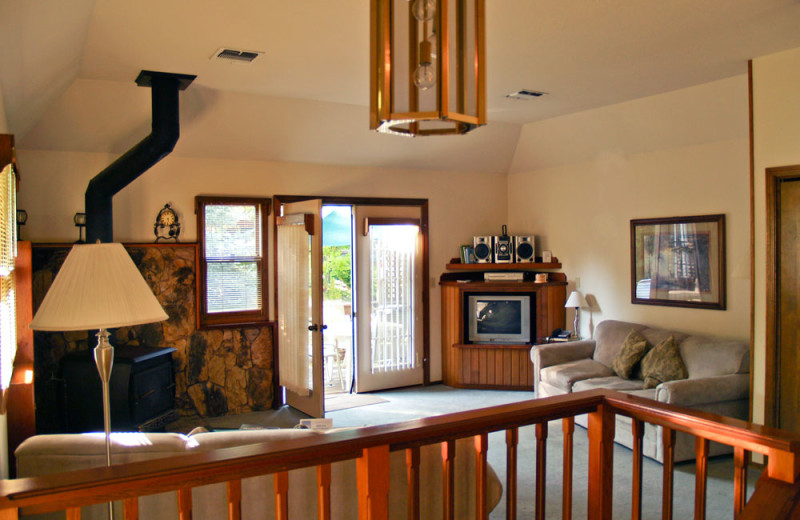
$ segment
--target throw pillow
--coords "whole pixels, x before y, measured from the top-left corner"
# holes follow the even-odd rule
[[[688,372],[682,360],[679,350],[673,336],[671,336],[661,342],[645,355],[641,362],[644,379],[644,388],[654,388],[660,383],[673,380],[684,379],[688,377]]]
[[[630,379],[635,367],[645,355],[647,346],[646,341],[636,330],[631,330],[622,345],[612,363],[612,368],[618,376],[624,379]]]

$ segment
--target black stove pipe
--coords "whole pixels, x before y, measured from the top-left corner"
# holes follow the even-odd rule
[[[179,90],[183,90],[197,77],[192,75],[164,73],[142,70],[136,80],[137,85],[152,88],[152,132],[136,145],[91,180],[85,193],[86,231],[86,243],[93,243],[99,240],[104,243],[113,242],[113,218],[112,197],[171,152],[178,140],[180,133],[179,108]]]

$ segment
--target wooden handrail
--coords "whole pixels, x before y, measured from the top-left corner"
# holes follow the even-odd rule
[[[545,440],[547,421],[566,418],[565,431],[569,431],[574,415],[589,413],[589,518],[610,518],[611,508],[613,440],[616,414],[634,418],[635,437],[640,438],[642,423],[646,422],[667,428],[667,432],[686,432],[701,438],[697,453],[706,454],[708,440],[734,446],[736,451],[738,518],[754,518],[750,504],[746,505],[740,479],[746,472],[747,452],[765,453],[770,461],[752,500],[770,501],[763,496],[772,494],[785,502],[772,504],[773,510],[792,510],[799,499],[800,436],[734,419],[689,410],[611,391],[596,390],[393,424],[338,431],[323,435],[234,447],[195,454],[21,479],[0,481],[0,519],[17,518],[13,511],[24,507],[30,514],[68,509],[72,512],[85,505],[124,499],[130,507],[135,507],[135,497],[177,490],[186,507],[191,507],[190,491],[193,487],[228,482],[229,510],[235,519],[241,511],[241,479],[268,474],[279,474],[274,483],[280,495],[286,492],[285,472],[304,467],[317,467],[320,498],[330,494],[330,464],[349,459],[357,460],[360,509],[365,518],[382,519],[389,479],[387,458],[390,451],[409,450],[409,483],[419,483],[419,446],[441,443],[444,477],[445,515],[452,516],[453,441],[474,436],[477,449],[478,492],[486,487],[485,466],[488,432],[505,431],[514,459],[508,490],[516,496],[516,458],[517,428],[535,423],[541,449]],[[409,488],[409,496],[412,502],[419,492]],[[634,501],[634,519],[641,506]],[[486,509],[485,501],[478,500],[479,508]],[[665,465],[665,471],[672,467],[670,458]],[[508,510],[513,512],[516,506],[509,504]],[[321,519],[331,514],[320,512]]]

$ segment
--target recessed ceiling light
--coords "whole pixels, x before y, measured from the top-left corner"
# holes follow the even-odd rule
[[[506,97],[514,99],[525,100],[537,98],[542,96],[546,94],[546,92],[523,89],[518,91],[507,94]]]
[[[262,51],[252,51],[228,48],[219,48],[210,59],[215,60],[223,60],[227,61],[248,63],[253,62],[256,58],[265,53]]]

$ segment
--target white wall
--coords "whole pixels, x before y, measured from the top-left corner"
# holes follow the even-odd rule
[[[0,133],[9,133],[8,128],[4,102],[2,91],[0,89]]]
[[[277,194],[319,195],[336,196],[425,198],[429,199],[431,300],[431,380],[441,380],[441,316],[438,277],[449,259],[459,254],[459,245],[470,243],[473,235],[497,231],[505,216],[506,187],[505,174],[457,173],[436,171],[402,170],[330,166],[308,164],[185,158],[168,156],[114,197],[114,237],[116,241],[152,242],[154,217],[167,201],[178,211],[183,226],[181,242],[196,241],[196,224],[193,208],[195,194],[224,195],[271,196]],[[29,216],[24,236],[32,241],[71,242],[77,240],[77,231],[72,222],[73,213],[83,210],[83,196],[89,180],[115,159],[114,155],[91,153],[18,150],[18,159],[25,171],[19,199]],[[275,242],[270,235],[270,247]]]
[[[572,288],[580,289],[593,302],[592,323],[611,318],[744,339],[749,337],[749,168],[747,76],[737,77],[568,116],[526,125],[523,129],[508,184],[510,233],[528,231],[537,235],[537,250],[549,249],[561,261]],[[726,217],[727,245],[727,311],[717,311],[630,304],[630,219],[725,213]],[[592,331],[586,310],[581,313],[581,336],[589,336]],[[571,329],[572,312],[567,313]]]
[[[766,168],[800,164],[800,48],[753,60],[754,164],[755,285],[754,360],[755,366],[753,419],[761,424],[764,420],[766,311],[766,195],[765,180]]]

